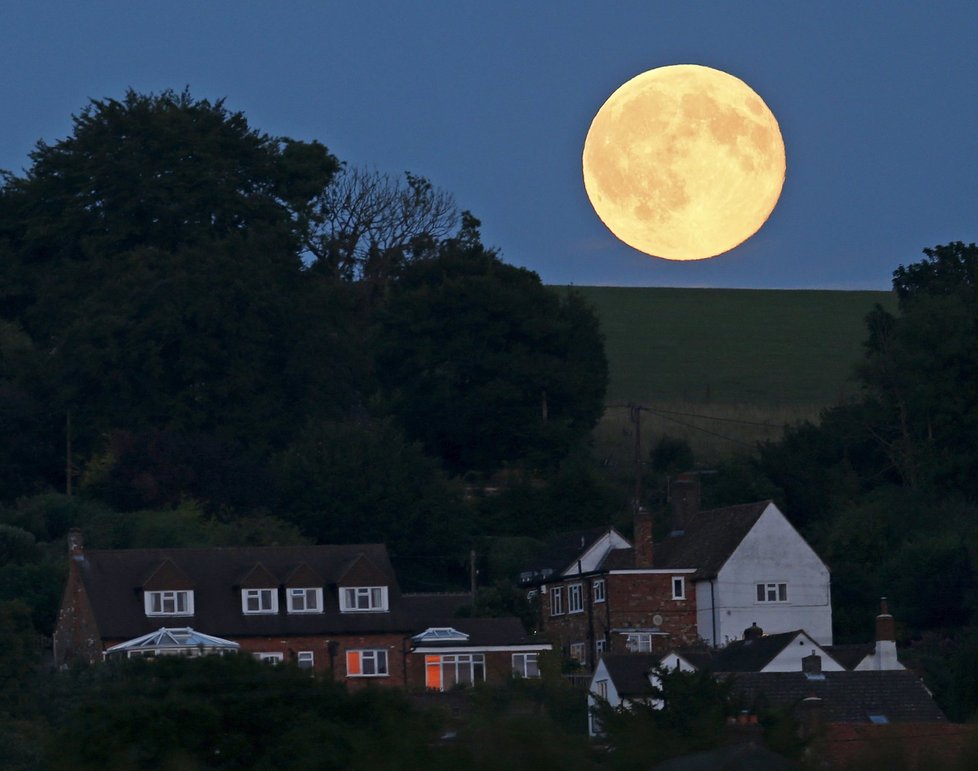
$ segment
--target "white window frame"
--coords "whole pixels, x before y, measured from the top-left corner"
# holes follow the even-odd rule
[[[278,590],[274,588],[262,587],[264,588],[243,588],[241,591],[242,613],[246,615],[259,615],[276,614],[278,611]],[[256,608],[249,607],[252,600],[256,600]]]
[[[595,649],[598,656],[605,653],[607,649],[607,642],[604,638],[600,638],[595,641]]]
[[[280,652],[256,652],[252,655],[261,662],[273,664],[280,664],[284,662],[284,653]]]
[[[673,576],[671,581],[672,587],[672,600],[682,600],[686,599],[685,590],[685,576]]]
[[[388,610],[389,604],[388,586],[358,586],[356,587],[340,587],[340,610],[344,613],[371,612],[384,612]]]
[[[144,607],[146,615],[150,617],[161,616],[194,616],[194,590],[163,590],[161,591],[144,591]]]
[[[604,679],[596,681],[594,695],[606,702],[608,698],[608,680]]]
[[[555,616],[564,615],[563,600],[563,586],[555,586],[550,588],[550,615]]]
[[[297,668],[313,670],[315,666],[315,656],[313,651],[298,651],[296,657]]]
[[[652,650],[652,639],[653,635],[650,633],[628,633],[626,636],[626,648],[629,653],[650,653]]]
[[[577,583],[568,586],[568,614],[581,613],[584,611],[583,595],[583,584]]]
[[[593,580],[592,595],[594,603],[601,603],[605,602],[606,592],[606,583],[604,578]]]
[[[485,682],[486,676],[486,670],[485,653],[473,653],[469,654],[440,654],[425,657],[426,675],[427,684],[427,667],[439,666],[440,691],[444,691],[461,686],[469,686],[479,682]],[[464,679],[459,677],[460,672],[465,672],[466,676]],[[446,676],[449,671],[453,674],[451,680]]]
[[[286,589],[287,607],[288,613],[294,614],[313,613],[320,613],[324,612],[322,589],[321,587],[290,587]],[[309,601],[310,596],[314,601],[315,607],[309,607]],[[303,607],[296,607],[298,599]]]
[[[539,662],[539,654],[535,652],[527,652],[525,653],[514,653],[512,656],[512,667],[513,675],[521,678],[534,679],[540,677]]]
[[[780,603],[788,603],[787,582],[779,581],[756,583],[756,602],[765,604]]]
[[[582,664],[586,664],[586,644],[583,642],[574,642],[569,645],[569,658]]]
[[[351,649],[346,652],[346,662],[351,654],[357,657],[359,664],[359,673],[352,674],[347,669],[347,678],[367,678],[386,677],[390,676],[388,653],[387,649]]]

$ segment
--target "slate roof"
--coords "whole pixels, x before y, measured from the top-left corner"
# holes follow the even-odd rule
[[[129,639],[157,630],[162,622],[190,625],[206,633],[227,637],[345,633],[408,630],[416,623],[406,611],[384,544],[350,545],[168,549],[88,550],[75,558],[103,639]],[[285,583],[298,566],[304,564],[324,579],[324,614],[288,614],[280,601],[280,613],[267,615],[244,615],[241,611],[240,589],[242,580],[259,564],[281,583]],[[193,585],[195,613],[192,617],[146,617],[141,590],[147,580],[166,562],[170,563]],[[376,573],[377,580],[388,586],[390,613],[339,613],[337,583],[353,565],[367,569],[360,558],[365,558]]]
[[[549,645],[548,640],[527,634],[518,618],[513,617],[505,618],[476,618],[446,617],[435,623],[427,624],[418,627],[418,633],[423,632],[430,627],[450,627],[469,636],[467,641],[452,640],[435,641],[431,640],[420,641],[415,644],[419,647],[432,648],[533,645]]]
[[[645,695],[650,688],[648,673],[660,663],[663,657],[659,654],[636,654],[604,654],[602,660],[620,697],[625,698]]]
[[[793,708],[802,706],[803,701],[813,697],[819,699],[823,720],[832,723],[871,723],[870,716],[884,716],[889,723],[945,722],[946,719],[921,681],[909,670],[860,671],[824,672],[821,679],[810,679],[800,672],[757,673],[740,673],[732,675],[734,693],[740,694],[748,704],[762,699],[772,706],[783,708]]]
[[[875,652],[875,643],[871,642],[869,643],[823,646],[824,650],[830,654],[841,665],[847,670],[851,670],[856,666],[867,656]]]
[[[526,566],[525,571],[542,574],[549,570],[552,574],[558,574],[568,567],[600,538],[613,529],[608,526],[601,526],[555,534],[548,539],[533,560]]]
[[[682,535],[673,535],[662,541],[655,543],[653,549],[653,567],[664,569],[696,568],[695,580],[714,578],[724,564],[754,525],[772,501],[764,501],[699,512],[691,516]]]
[[[758,672],[768,664],[801,634],[808,635],[802,629],[783,633],[765,635],[756,638],[733,641],[714,654],[710,665],[715,672],[725,673],[738,672]],[[826,647],[818,646],[824,651]]]

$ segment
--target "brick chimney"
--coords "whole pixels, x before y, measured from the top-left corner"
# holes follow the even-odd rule
[[[633,522],[634,536],[634,556],[636,568],[651,568],[653,564],[653,538],[652,527],[653,521],[652,514],[640,507],[635,513]]]
[[[669,496],[672,512],[672,535],[679,535],[684,533],[692,517],[699,511],[701,502],[701,493],[699,477],[695,472],[684,472],[671,481],[669,485]]]
[[[876,618],[876,630],[875,653],[873,662],[875,670],[903,669],[902,665],[898,661],[895,638],[895,624],[893,616],[888,611],[887,599],[883,597],[880,602],[880,611]]]
[[[802,670],[806,678],[811,679],[823,679],[821,657],[813,650],[809,656],[805,656],[802,660]]]

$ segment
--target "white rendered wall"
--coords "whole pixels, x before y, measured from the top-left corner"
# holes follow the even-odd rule
[[[810,637],[806,634],[800,632],[791,642],[760,671],[765,672],[802,672],[802,659],[814,652],[821,657],[821,671],[826,672],[844,671],[844,667],[839,664]]]
[[[721,569],[717,577],[715,590],[718,646],[742,637],[744,630],[755,623],[769,634],[805,629],[820,645],[832,645],[832,626],[829,573],[823,562],[775,506],[770,504]],[[756,587],[757,583],[787,583],[787,602],[757,602]],[[709,597],[709,582],[699,582],[706,585],[706,593]],[[699,633],[706,638],[708,627]]]

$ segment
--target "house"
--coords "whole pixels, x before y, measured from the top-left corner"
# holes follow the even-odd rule
[[[666,654],[605,656],[599,663],[590,681],[588,699],[589,711],[600,698],[615,707],[628,707],[638,699],[649,704],[649,690],[656,685],[655,670],[659,667],[683,671],[708,670],[717,677],[732,680],[734,694],[746,704],[764,704],[796,712],[798,718],[823,724],[860,723],[883,725],[893,722],[912,723],[944,721],[944,716],[921,681],[898,662],[893,638],[894,623],[884,598],[876,623],[876,642],[868,647],[873,651],[867,654],[865,646],[822,646],[803,630],[767,635],[757,626],[747,629],[743,639],[716,650],[704,646],[673,650]],[[844,653],[857,647],[865,654],[861,657],[837,658],[831,651],[842,647]],[[862,665],[864,661],[872,662],[872,667]]]
[[[297,666],[327,673],[355,688],[368,682],[442,690],[458,684],[538,674],[538,655],[552,646],[527,635],[517,619],[458,618],[458,610],[471,599],[468,594],[404,594],[400,590],[386,550],[383,544],[167,549],[85,550],[81,532],[70,532],[68,578],[54,634],[54,659],[59,666],[78,660],[96,663],[108,654],[148,653],[234,646],[268,662],[294,662]]]
[[[672,482],[672,532],[663,540],[654,543],[652,514],[639,509],[634,518],[634,544],[610,527],[561,535],[549,543],[538,559],[520,574],[521,583],[539,594],[540,628],[560,646],[565,656],[576,660],[590,672],[603,653],[662,652],[701,640],[716,648],[738,639],[754,624],[772,633],[803,629],[822,646],[833,642],[829,569],[771,500],[699,512],[699,482],[695,475],[687,474]]]

